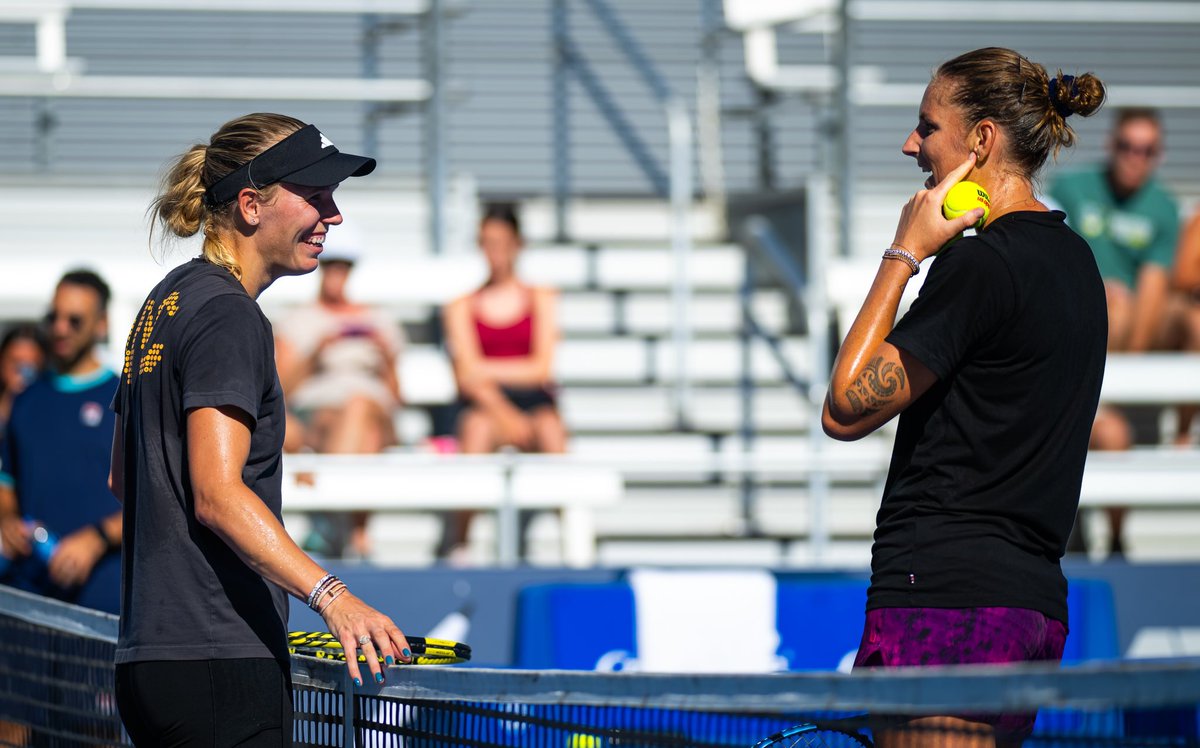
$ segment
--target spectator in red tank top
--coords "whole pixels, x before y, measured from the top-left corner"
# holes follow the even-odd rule
[[[516,214],[510,206],[490,206],[481,221],[478,242],[489,266],[489,277],[481,288],[450,303],[444,310],[444,327],[463,408],[458,423],[459,448],[463,453],[489,453],[507,445],[525,452],[560,453],[566,450],[567,434],[557,408],[551,367],[559,333],[556,318],[556,291],[527,285],[515,275],[516,260],[523,243]],[[440,558],[454,558],[465,545],[473,512],[455,512],[447,518],[438,552]],[[530,516],[522,512],[522,539]]]

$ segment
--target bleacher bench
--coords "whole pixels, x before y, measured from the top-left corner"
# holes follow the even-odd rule
[[[358,455],[288,454],[284,461],[283,504],[284,512],[339,511],[389,512],[479,510],[496,512],[514,531],[500,536],[499,558],[513,562],[517,561],[516,509],[558,510],[561,518],[564,562],[570,566],[587,567],[595,561],[595,523],[591,512],[597,507],[619,502],[625,489],[620,474],[612,469],[557,456],[511,460],[503,456],[451,456],[408,454]]]

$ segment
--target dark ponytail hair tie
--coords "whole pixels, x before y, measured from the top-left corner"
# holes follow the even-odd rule
[[[1074,113],[1072,109],[1065,103],[1061,102],[1058,96],[1059,82],[1059,78],[1053,77],[1049,79],[1048,90],[1049,98],[1056,112],[1065,119]],[[1079,92],[1078,86],[1075,82],[1075,76],[1069,75],[1062,75],[1061,83],[1069,88],[1069,96],[1073,98],[1077,96]]]

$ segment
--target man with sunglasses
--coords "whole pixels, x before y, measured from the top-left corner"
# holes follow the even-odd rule
[[[10,562],[0,582],[88,607],[116,613],[119,609],[121,510],[107,486],[115,414],[108,407],[117,388],[119,378],[101,362],[96,346],[107,336],[108,286],[98,275],[85,269],[67,272],[58,283],[44,323],[50,358],[48,370],[15,400],[0,459],[0,551]]]
[[[1163,150],[1163,130],[1157,110],[1142,108],[1119,109],[1109,144],[1109,161],[1100,167],[1059,176],[1050,187],[1050,194],[1066,213],[1069,224],[1089,242],[1105,284],[1109,326],[1108,351],[1128,352],[1179,348],[1180,309],[1170,295],[1171,275],[1179,233],[1179,215],[1175,199],[1155,177]],[[1090,448],[1102,450],[1126,450],[1136,441],[1127,413],[1102,402],[1093,426]],[[1109,551],[1116,556],[1123,553],[1122,531],[1126,508],[1108,509],[1111,528]],[[1071,550],[1084,551],[1077,527]],[[1158,413],[1146,414],[1156,424]]]

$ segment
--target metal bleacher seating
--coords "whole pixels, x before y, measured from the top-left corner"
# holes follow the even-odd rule
[[[801,464],[815,438],[837,464],[829,504],[830,549],[823,563],[865,564],[892,430],[853,445],[834,444],[811,432],[811,405],[785,379],[763,344],[755,343],[752,359],[756,439],[744,446],[739,433],[739,287],[745,267],[740,247],[717,243],[711,217],[698,208],[689,315],[693,336],[687,352],[687,430],[680,430],[674,402],[679,375],[672,339],[672,263],[664,203],[645,197],[641,177],[596,117],[579,117],[571,123],[588,147],[576,161],[575,185],[582,194],[635,196],[573,206],[570,223],[577,237],[600,237],[600,243],[554,244],[544,201],[524,213],[533,244],[522,259],[525,278],[561,289],[562,346],[556,367],[575,458],[619,472],[624,488],[593,506],[598,561],[607,563],[720,561],[787,565],[810,562],[810,477]],[[457,72],[470,84],[451,132],[463,177],[449,180],[446,254],[429,252],[427,196],[409,173],[424,153],[415,127],[383,128],[376,133],[385,158],[375,186],[347,184],[338,194],[348,219],[372,243],[352,281],[354,297],[386,308],[415,334],[400,371],[407,403],[399,424],[406,445],[419,445],[434,429],[433,411],[456,397],[446,358],[428,334],[436,306],[480,283],[484,269],[470,248],[479,178],[483,193],[549,195],[550,96],[529,86],[556,63],[545,39],[546,9],[540,0],[505,3],[476,5],[458,20]],[[0,114],[0,127],[17,146],[5,152],[0,198],[12,214],[0,276],[0,322],[40,315],[56,276],[71,265],[97,267],[114,287],[111,348],[117,353],[142,296],[167,266],[195,252],[189,242],[157,264],[151,257],[144,214],[160,159],[210,130],[216,115],[197,117],[191,105],[153,107],[134,117],[127,99],[57,101],[37,118],[24,103]],[[904,34],[894,33],[895,18],[864,18],[862,64],[887,63],[890,82],[917,87],[898,104],[877,96],[860,103],[854,144],[859,171],[849,256],[832,263],[824,280],[843,330],[871,280],[878,248],[890,241],[897,209],[914,185],[915,169],[896,153],[931,63],[907,53],[926,42],[942,57],[983,31],[957,19],[962,35],[904,25]],[[1127,456],[1092,456],[1097,471],[1085,486],[1085,502],[1102,503],[1141,497],[1158,509],[1130,517],[1131,551],[1150,557],[1194,557],[1199,493],[1191,455],[1150,450]],[[70,55],[85,55],[95,72],[141,68],[114,49],[139,49],[148,38],[172,52],[162,74],[192,70],[209,52],[188,40],[223,38],[194,32],[229,22],[201,8],[182,25],[171,12],[106,14],[114,2],[81,3],[69,20]],[[622,11],[644,20],[648,44],[682,92],[695,80],[698,27],[679,21],[695,10],[688,0],[628,4]],[[1200,400],[1194,359],[1112,360],[1109,393],[1127,403]],[[777,131],[800,138],[778,152],[780,183],[795,184],[821,164],[817,106],[778,106]],[[374,522],[381,562],[415,564],[428,561],[438,525],[431,515],[395,514]],[[1190,200],[1200,193],[1191,168],[1200,158],[1190,138],[1199,109],[1177,95],[1167,113],[1173,148],[1163,174]],[[1120,40],[1148,60],[1145,70],[1172,70],[1187,94],[1192,67],[1175,63],[1192,44],[1189,25],[1164,36],[1168,21],[1151,19],[1150,32]],[[760,325],[784,338],[784,353],[800,375],[811,369],[805,339],[790,333],[788,301],[780,289],[758,289],[752,303]],[[731,192],[755,187],[755,140],[746,133],[747,118],[726,120],[726,186]],[[325,63],[337,75],[359,76],[363,68],[361,18],[321,19],[328,46],[343,52]],[[285,278],[260,299],[270,316],[314,297],[316,278]],[[1095,65],[1122,27],[1108,22],[1080,35],[1066,62]],[[998,21],[987,29],[1059,51],[1064,37],[1061,27]],[[360,128],[360,107],[303,107],[331,127],[352,151]],[[561,561],[559,526],[548,516],[535,522],[532,561]],[[290,75],[293,34],[275,33],[268,39],[270,74]],[[731,100],[748,97],[741,53],[725,55],[725,84]],[[799,58],[819,33],[797,26],[779,48],[782,62]],[[1079,163],[1100,157],[1103,121],[1082,124]],[[757,504],[749,517],[742,504],[743,452],[756,461]],[[417,67],[406,37],[380,57],[405,73]],[[497,528],[486,518],[476,525],[479,556],[487,559]],[[1143,91],[1147,73],[1121,70],[1123,91]],[[0,37],[31,53],[31,40],[0,24]],[[633,114],[662,130],[657,106]],[[58,118],[60,130],[39,134],[33,124]],[[1181,3],[1158,3],[1156,13],[1187,11]],[[45,144],[47,163],[37,163],[32,142]],[[288,16],[286,29],[303,28],[305,18]],[[857,4],[879,14],[887,3]]]
[[[668,275],[653,276],[653,267],[667,265],[670,250],[613,246],[532,248],[524,259],[529,273],[562,289],[562,319],[565,335],[556,369],[563,386],[562,407],[573,432],[572,451],[579,457],[619,465],[626,482],[623,500],[595,510],[600,560],[608,563],[691,562],[720,552],[723,561],[753,563],[806,563],[809,559],[808,476],[802,471],[757,472],[758,497],[751,525],[740,511],[740,474],[709,467],[742,453],[737,382],[739,367],[737,292],[742,273],[736,247],[709,245],[696,249],[697,279],[692,304],[694,339],[689,349],[690,431],[677,431],[671,396],[675,375],[669,328]],[[1195,527],[1193,453],[1147,450],[1124,456],[1093,454],[1084,493],[1085,506],[1102,506],[1133,501],[1139,508],[1131,519],[1134,552],[1160,558],[1188,556]],[[865,563],[892,431],[887,429],[860,444],[825,444],[829,455],[862,465],[858,471],[840,471],[835,477],[828,521],[833,540],[824,563]],[[756,347],[753,359],[756,438],[751,450],[755,457],[783,464],[809,452],[809,403],[787,383],[765,349]],[[1195,359],[1170,354],[1162,357],[1113,357],[1104,393],[1112,401],[1166,403],[1196,398]],[[786,301],[779,291],[762,290],[754,301],[765,324],[785,338],[785,351],[799,373],[808,373],[805,339],[787,335]],[[827,279],[834,305],[853,311],[872,274],[864,261],[837,262]],[[631,278],[633,270],[601,275],[597,269],[641,266],[651,271]],[[427,348],[419,354],[436,363],[441,354]],[[1151,384],[1170,371],[1170,386]],[[554,537],[546,522],[543,538]]]
[[[615,498],[592,504],[598,561],[616,564],[638,562],[688,563],[719,555],[732,562],[796,565],[809,561],[808,475],[786,465],[809,452],[809,404],[788,383],[762,343],[753,347],[755,458],[767,461],[757,474],[757,502],[751,527],[741,508],[741,472],[714,467],[742,455],[737,381],[740,374],[738,290],[743,272],[740,247],[711,243],[696,248],[690,315],[694,335],[687,354],[691,431],[678,431],[672,402],[676,363],[671,337],[670,248],[647,241],[631,244],[571,245],[538,244],[525,251],[522,270],[531,280],[561,288],[560,314],[564,337],[556,365],[564,413],[573,434],[572,451],[580,461],[618,471],[624,483]],[[37,317],[55,278],[68,264],[96,265],[114,285],[113,348],[120,347],[124,330],[145,291],[164,270],[150,257],[140,213],[147,196],[115,190],[108,196],[90,195],[84,223],[20,240],[39,251],[8,259],[0,280],[0,319]],[[431,409],[454,401],[455,393],[445,353],[422,336],[437,305],[480,282],[483,267],[474,255],[407,252],[368,254],[353,280],[355,297],[384,306],[418,335],[402,361],[401,378],[409,406],[399,418],[406,445],[418,445],[432,430]],[[1194,471],[1183,452],[1174,466],[1161,464],[1172,455],[1140,453],[1120,464],[1117,456],[1094,455],[1093,503],[1116,503],[1133,490],[1157,509],[1137,512],[1130,519],[1133,552],[1153,557],[1188,556],[1195,523]],[[825,562],[861,565],[866,559],[891,432],[887,430],[861,444],[825,443],[826,452],[842,463],[861,462],[861,469],[836,473],[827,520],[833,538]],[[1167,402],[1195,395],[1194,360],[1167,356],[1115,359],[1109,365],[1109,392],[1122,401]],[[428,561],[438,526],[431,514],[380,515],[373,525],[382,562],[416,564]],[[784,351],[799,374],[808,373],[806,340],[788,333],[787,301],[781,290],[758,290],[753,303],[761,324],[784,337]],[[833,304],[852,311],[872,273],[865,260],[835,263],[827,279]],[[261,298],[270,315],[313,297],[315,277],[284,279]],[[534,522],[531,559],[553,564],[563,560],[560,527],[551,514]],[[419,203],[419,195],[393,192],[387,200],[363,199],[362,222],[377,225],[383,205]],[[46,225],[54,208],[27,195],[13,199],[32,225]],[[495,522],[480,518],[475,549],[480,560],[490,558],[497,531]],[[193,248],[187,244],[166,263],[185,258]]]
[[[738,291],[744,269],[740,247],[707,243],[695,249],[693,291],[689,308],[693,334],[687,357],[690,431],[678,431],[672,403],[677,376],[671,332],[670,251],[665,242],[626,242],[594,245],[534,244],[524,254],[522,270],[532,281],[561,288],[560,314],[564,337],[555,369],[563,386],[562,409],[573,433],[572,452],[582,461],[620,472],[624,486],[616,498],[592,506],[598,560],[605,563],[692,562],[719,554],[730,562],[800,564],[809,560],[808,475],[786,466],[809,451],[810,405],[788,383],[761,341],[753,349],[755,439],[751,455],[771,463],[757,471],[757,501],[751,526],[741,507],[741,472],[712,467],[741,456],[738,380],[740,371]],[[25,219],[13,228],[14,245],[30,250],[7,258],[0,279],[0,320],[37,317],[57,276],[71,264],[93,264],[111,281],[115,292],[111,348],[118,351],[143,294],[165,270],[150,254],[142,212],[149,199],[146,187],[116,187],[101,192],[80,187],[63,192],[78,220],[49,232],[60,204],[29,188],[2,188],[0,194]],[[375,232],[379,246],[417,248],[368,253],[353,280],[355,297],[384,306],[414,333],[415,342],[402,360],[401,377],[409,406],[399,418],[405,445],[419,445],[433,429],[432,409],[454,401],[455,393],[446,356],[427,336],[436,305],[477,285],[484,269],[473,252],[430,255],[385,221],[388,211],[419,215],[420,194],[395,188],[386,194],[346,192],[346,210]],[[1085,501],[1112,504],[1133,493],[1155,507],[1130,517],[1131,553],[1152,559],[1194,556],[1195,461],[1149,449],[1118,463],[1118,456],[1092,455],[1097,472]],[[825,562],[861,565],[866,559],[891,430],[859,444],[824,443],[825,452],[844,462],[861,461],[862,469],[836,473],[827,518],[832,540]],[[1196,397],[1195,361],[1181,356],[1114,358],[1109,364],[1108,394],[1128,402],[1170,402]],[[373,525],[382,562],[416,565],[428,561],[439,524],[430,514],[381,515]],[[781,290],[757,290],[753,305],[760,323],[784,338],[784,351],[799,374],[809,372],[806,340],[788,333],[788,302]],[[833,264],[826,279],[832,301],[843,321],[852,314],[871,276],[873,261],[850,259]],[[316,278],[284,278],[260,299],[270,315],[313,297]],[[559,524],[549,515],[534,521],[531,559],[554,564],[563,559]],[[491,557],[497,524],[480,518],[475,549],[480,561]],[[187,242],[163,261],[171,265],[195,251]],[[299,535],[305,524],[299,516],[293,525]]]
[[[595,508],[600,561],[615,563],[664,552],[682,560],[715,542],[727,545],[745,529],[738,513],[739,472],[715,477],[707,463],[741,454],[738,380],[740,371],[738,291],[744,267],[740,247],[719,244],[698,247],[694,255],[693,292],[689,306],[693,337],[687,353],[690,430],[679,431],[671,400],[678,374],[670,327],[670,249],[649,244],[634,246],[533,246],[522,256],[523,275],[561,290],[560,316],[564,337],[556,362],[563,412],[572,433],[572,453],[585,462],[619,466],[626,487],[620,501]],[[789,384],[761,341],[753,347],[754,415],[758,432],[754,453],[782,459],[805,450],[810,406]],[[425,409],[445,405],[455,397],[447,358],[437,346],[427,343],[410,346],[401,365],[401,380],[410,409],[403,426],[411,443],[423,436]],[[804,535],[803,482],[794,475],[776,476],[776,487],[764,493],[761,509],[771,515],[776,535]],[[761,324],[785,337],[784,350],[796,371],[808,370],[803,339],[787,335],[787,301],[779,290],[761,290],[753,301]],[[862,560],[874,512],[868,501],[877,477],[872,468],[856,478],[860,487],[857,518],[847,511],[852,503],[841,502],[832,527],[854,539],[853,559]],[[534,522],[533,560],[554,561],[558,543],[554,521]],[[775,541],[746,540],[732,561],[772,563],[781,560]],[[469,268],[473,260],[457,257],[423,261],[423,270],[458,274]],[[366,282],[354,290],[360,299],[379,275],[363,273]],[[484,521],[478,530],[483,544],[490,543],[494,528]],[[887,448],[871,445],[870,463],[877,464]],[[411,530],[427,538],[428,526]]]

